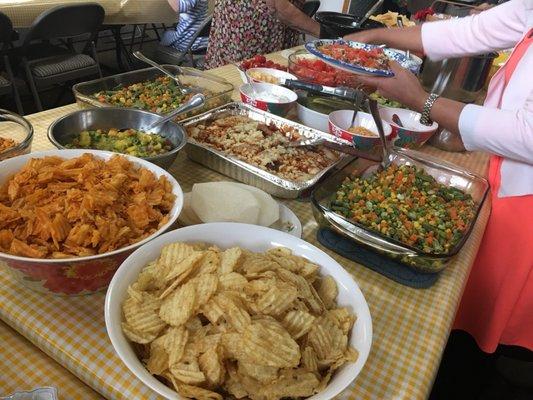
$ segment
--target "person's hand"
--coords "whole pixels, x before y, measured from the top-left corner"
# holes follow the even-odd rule
[[[354,41],[365,43],[376,44],[380,44],[383,42],[382,35],[387,28],[380,28],[378,29],[365,30],[358,32],[354,33],[344,36],[344,39]]]
[[[471,10],[470,13],[471,15],[476,14],[478,14],[491,8],[495,6],[494,5],[486,3],[482,3]]]
[[[379,93],[388,99],[394,100],[399,102],[411,109],[416,111],[421,112],[428,95],[423,88],[416,76],[408,70],[402,67],[396,61],[391,61],[389,64],[394,76],[392,77],[380,77],[360,76],[360,81],[369,86],[376,87]]]

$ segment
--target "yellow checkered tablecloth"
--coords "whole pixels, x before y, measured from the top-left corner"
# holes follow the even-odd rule
[[[435,285],[429,289],[419,290],[400,285],[364,267],[324,249],[316,240],[316,225],[309,204],[297,201],[284,201],[298,216],[302,222],[304,239],[326,251],[351,273],[363,292],[369,305],[373,323],[373,341],[370,356],[360,376],[338,397],[344,399],[424,399],[429,394],[468,274],[478,249],[489,214],[489,204],[485,205],[470,238],[456,260],[443,272]],[[0,318],[92,388],[109,399],[158,399],[157,395],[147,388],[129,372],[116,355],[105,331],[103,306],[105,293],[78,297],[63,297],[45,296],[22,287],[11,277],[6,269],[0,269]],[[182,152],[170,171],[187,192],[195,182],[220,180],[224,177],[188,160]],[[28,116],[35,129],[33,151],[52,148],[46,137],[46,129],[53,120],[77,108],[74,104]],[[446,153],[427,146],[424,151],[482,175],[486,173],[487,155],[479,153]],[[213,72],[237,85],[240,79],[234,66],[226,66]],[[73,392],[69,392],[72,398],[80,398]],[[273,58],[281,62],[279,56]]]
[[[0,354],[0,396],[5,396],[18,391],[25,391],[47,386],[55,386],[59,387],[58,395],[60,400],[73,399],[99,400],[103,398],[68,371],[4,323],[0,321],[0,340],[2,344],[2,350]]]

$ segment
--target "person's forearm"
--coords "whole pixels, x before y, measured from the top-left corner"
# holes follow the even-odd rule
[[[276,14],[279,20],[286,25],[296,30],[318,37],[320,33],[320,26],[318,22],[312,19],[299,9],[287,0],[275,0]]]
[[[167,0],[167,1],[170,6],[174,11],[179,12],[179,1],[177,0]]]
[[[438,123],[440,127],[444,128],[452,133],[459,134],[459,119],[462,111],[466,104],[443,97],[439,97],[434,103],[430,113],[430,118],[434,121]],[[421,91],[417,94],[408,102],[411,104],[404,104],[411,109],[420,113],[422,113],[426,99],[427,99],[429,95],[426,91]]]
[[[420,26],[401,28],[383,28],[360,32],[353,35],[353,40],[360,40],[366,43],[385,44],[389,47],[410,50],[416,52],[423,52],[423,47],[422,43],[421,30]],[[351,34],[347,37],[350,38]]]

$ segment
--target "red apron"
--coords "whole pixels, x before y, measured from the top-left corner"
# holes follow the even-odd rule
[[[478,254],[468,280],[453,328],[464,330],[474,337],[479,347],[484,351],[490,353],[494,352],[499,344],[516,345],[533,350],[533,195],[499,198],[501,156],[491,156],[488,179],[491,185],[491,194],[492,206],[491,213]],[[506,86],[513,72],[533,40],[530,33],[518,44],[504,67],[505,82]]]

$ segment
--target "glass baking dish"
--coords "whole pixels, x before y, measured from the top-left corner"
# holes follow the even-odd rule
[[[330,204],[342,182],[348,177],[368,176],[377,171],[379,164],[368,160],[356,159],[318,184],[311,195],[314,216],[321,227],[326,227],[378,252],[419,271],[436,273],[444,269],[451,260],[457,255],[470,235],[477,219],[488,192],[489,186],[488,181],[459,167],[445,162],[441,160],[416,151],[396,148],[391,151],[394,165],[414,165],[423,169],[441,184],[459,189],[471,195],[476,205],[475,216],[468,226],[462,239],[449,253],[443,254],[428,253],[395,240],[346,218],[335,212],[330,208]]]
[[[195,89],[203,89],[208,90],[212,93],[207,95],[205,105],[190,112],[180,115],[176,120],[183,120],[192,116],[202,113],[230,102],[234,86],[225,80],[207,73],[192,68],[180,67],[173,65],[162,65],[166,70],[176,75],[179,74],[181,82]],[[112,90],[118,86],[125,86],[154,79],[164,75],[155,68],[151,67],[89,81],[75,84],[72,89],[77,102],[81,108],[100,107],[115,107],[117,106],[98,101],[93,95],[98,92],[104,90]]]

